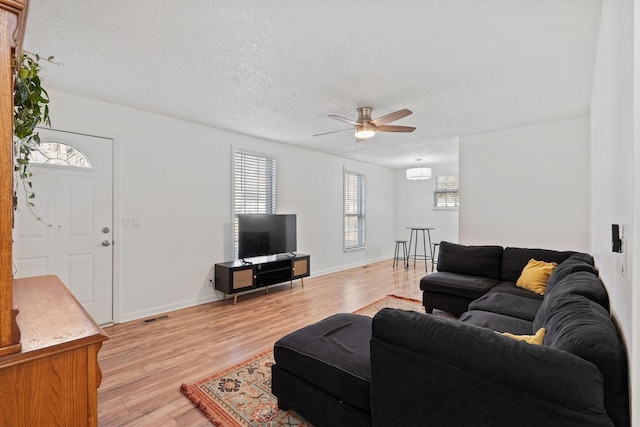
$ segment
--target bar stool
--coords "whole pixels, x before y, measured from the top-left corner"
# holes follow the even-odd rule
[[[440,243],[434,243],[433,246],[433,255],[431,272],[432,272],[434,271],[434,267],[437,263],[437,257],[436,255],[439,248]]]
[[[395,240],[395,248],[393,266],[394,268],[397,264],[398,260],[402,259],[406,268],[408,268],[408,258],[407,241],[405,240]],[[401,259],[399,256],[400,248],[402,245],[402,253],[403,257]]]
[[[406,227],[411,230],[409,245],[409,259],[414,258],[414,267],[415,267],[417,259],[424,259],[425,263],[425,271],[428,272],[428,265],[427,261],[434,259],[432,242],[431,239],[430,231],[436,229],[432,227]],[[422,232],[423,240],[423,254],[418,254],[418,238],[419,232]],[[414,253],[415,254],[411,255],[411,247],[413,242],[415,242],[414,247]],[[428,236],[428,247],[426,242]],[[429,252],[427,254],[427,247],[429,248]],[[407,268],[409,262],[407,259]],[[414,238],[414,232],[415,234],[415,241]]]

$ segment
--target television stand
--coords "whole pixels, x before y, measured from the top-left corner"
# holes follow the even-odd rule
[[[293,286],[293,280],[300,279],[302,287],[304,285],[303,278],[310,276],[310,255],[290,253],[257,257],[229,262],[215,264],[215,289],[224,293],[224,299],[229,295],[234,295],[234,306],[237,302],[238,293],[263,288],[268,292],[268,286],[289,282]]]

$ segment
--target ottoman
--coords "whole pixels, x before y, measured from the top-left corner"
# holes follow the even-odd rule
[[[274,343],[274,355],[275,363],[272,367],[272,392],[278,399],[278,406],[283,410],[291,408],[317,427],[328,426],[370,426],[370,345],[372,318],[360,315],[343,313],[334,315],[285,336]]]

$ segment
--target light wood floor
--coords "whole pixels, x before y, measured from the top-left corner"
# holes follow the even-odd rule
[[[189,426],[209,426],[209,422],[179,390],[181,383],[191,383],[271,348],[276,340],[290,332],[338,312],[352,312],[389,294],[393,294],[422,300],[418,282],[425,274],[424,261],[408,268],[393,267],[390,260],[321,276],[305,278],[303,288],[297,279],[291,288],[288,284],[271,287],[266,295],[263,290],[240,296],[237,305],[232,305],[232,298],[168,313],[166,318],[146,324],[136,320],[104,329],[110,337],[98,355],[103,377],[98,393],[100,426]]]

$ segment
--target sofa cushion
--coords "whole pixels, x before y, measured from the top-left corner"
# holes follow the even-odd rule
[[[516,282],[525,266],[531,258],[546,262],[554,262],[559,264],[576,252],[569,251],[562,252],[551,250],[506,247],[503,253],[501,276],[502,280]]]
[[[529,298],[505,292],[495,292],[492,290],[483,296],[473,301],[469,305],[469,310],[481,310],[505,315],[529,321],[533,321],[543,300],[534,298]]]
[[[580,260],[593,266],[595,265],[595,262],[591,254],[580,252],[575,252],[567,259]]]
[[[426,292],[460,296],[466,297],[474,299],[483,295],[499,282],[490,278],[447,272],[437,272],[423,277],[420,281],[420,289]]]
[[[369,347],[372,319],[362,315],[340,313],[332,316],[282,337],[274,344],[274,358],[277,366],[305,380],[314,386],[364,411],[370,411],[370,354]]]
[[[576,253],[558,265],[558,266],[552,273],[547,282],[547,290],[549,290],[553,287],[560,281],[570,274],[580,271],[585,271],[593,274],[598,275],[597,270],[593,264],[591,255],[580,253]]]
[[[527,335],[533,333],[533,329],[532,322],[514,317],[509,316],[502,314],[478,310],[469,310],[461,315],[459,320],[465,323],[490,329],[499,332],[507,332],[518,335]]]
[[[516,283],[516,286],[529,290],[541,295],[544,295],[548,279],[552,272],[557,267],[557,263],[553,262],[547,262],[536,260],[532,258],[526,265]]]
[[[439,272],[448,272],[489,278],[497,281],[500,277],[503,247],[499,246],[468,246],[442,241],[440,244],[437,264]]]
[[[594,365],[566,352],[542,346],[527,345],[505,337],[486,329],[436,316],[391,309],[382,309],[374,318],[371,346],[372,392],[372,425],[390,426],[419,426],[423,425],[458,426],[611,426],[603,405],[602,377]]]
[[[556,300],[564,295],[577,295],[582,296],[601,305],[608,313],[609,309],[609,301],[608,294],[600,279],[596,276],[588,272],[581,271],[573,274],[566,277],[548,291],[533,321],[533,328],[541,328],[549,315],[549,311]]]
[[[602,374],[604,381],[604,389],[605,407],[616,426],[628,424],[628,385],[626,352],[618,336],[617,330],[610,318],[608,311],[599,304],[581,295],[567,294],[555,299],[548,310],[548,315],[543,325],[547,331],[544,342],[545,345],[572,353],[596,365]]]
[[[505,282],[503,281],[491,288],[490,293],[504,293],[526,298],[542,301],[544,296],[528,290],[515,286],[515,283],[511,282]]]

